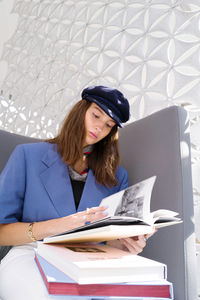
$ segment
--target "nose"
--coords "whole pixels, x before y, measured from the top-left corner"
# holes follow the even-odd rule
[[[104,126],[103,122],[98,122],[98,124],[96,124],[95,129],[100,132],[103,130]]]
[[[97,126],[95,127],[96,131],[101,132],[102,131],[101,127]]]

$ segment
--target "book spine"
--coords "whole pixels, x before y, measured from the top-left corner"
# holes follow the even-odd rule
[[[46,286],[48,291],[49,291],[50,287],[50,286],[49,282],[48,282],[44,272],[42,268],[36,255],[35,256],[35,261],[41,274],[43,280]]]

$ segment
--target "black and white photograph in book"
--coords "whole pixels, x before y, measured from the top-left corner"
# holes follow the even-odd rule
[[[156,176],[151,176],[153,177],[148,178],[133,185],[117,193],[102,200],[101,205],[108,205],[109,207],[108,211],[110,216],[117,217],[128,217],[135,218],[141,220],[149,220],[150,216],[150,204],[152,191],[156,180]]]
[[[135,185],[134,189],[130,188],[126,189],[123,194],[122,198],[114,214],[116,216],[129,216],[133,217],[133,216],[139,219],[142,219],[143,215],[143,211],[144,197],[139,195],[142,183],[137,183],[139,184]]]

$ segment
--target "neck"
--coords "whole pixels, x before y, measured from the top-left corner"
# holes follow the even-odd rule
[[[83,148],[83,155],[80,159],[79,158],[73,166],[73,169],[80,174],[81,174],[83,170],[85,170],[88,166],[88,157],[90,154],[93,148],[93,145],[87,145],[87,146]]]
[[[73,166],[74,170],[80,174],[88,167],[88,162],[87,157],[83,156],[83,157],[76,161],[76,162]]]

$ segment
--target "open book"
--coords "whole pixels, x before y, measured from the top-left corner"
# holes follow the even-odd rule
[[[177,218],[178,213],[170,210],[162,209],[150,212],[150,208],[151,196],[153,188],[156,179],[156,175],[129,187],[121,191],[103,199],[100,204],[100,206],[107,206],[109,215],[106,219],[112,220],[114,222],[118,222],[118,221],[126,223],[138,222],[141,224],[145,224],[154,225],[155,228],[165,227],[171,225],[180,221],[180,218]]]
[[[110,196],[105,198],[101,201],[100,206],[107,206],[108,216],[100,220],[91,223],[57,235],[45,238],[43,243],[72,242],[97,242],[110,240],[151,233],[153,233],[156,228],[164,227],[176,224],[182,222],[180,218],[177,217],[178,213],[166,209],[162,209],[152,212],[150,210],[151,195],[156,178],[156,176],[153,176]]]

